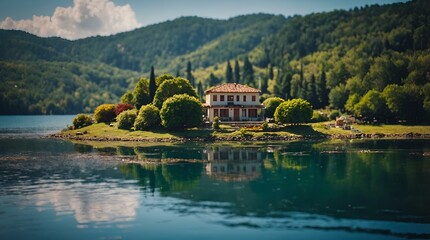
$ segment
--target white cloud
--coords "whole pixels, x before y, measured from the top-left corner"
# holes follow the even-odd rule
[[[0,22],[0,29],[9,29],[22,30],[43,37],[56,36],[68,39],[76,39],[99,35],[109,35],[121,32],[132,30],[141,26],[137,20],[134,12],[129,4],[118,6],[109,0],[74,0],[73,7],[57,7],[52,16],[35,16],[30,20],[14,20],[9,17]]]

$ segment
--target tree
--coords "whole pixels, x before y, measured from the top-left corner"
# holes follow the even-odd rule
[[[134,124],[135,130],[148,130],[159,127],[159,126],[161,122],[159,109],[153,105],[149,104],[147,105],[142,106],[139,112]]]
[[[277,107],[274,115],[275,121],[281,124],[285,124],[290,123],[295,125],[301,123],[309,122],[311,118],[313,113],[311,104],[307,101],[298,97],[297,99],[293,99],[286,101],[282,103]]]
[[[226,71],[225,75],[227,84],[228,83],[232,83],[234,82],[232,68],[230,64],[230,61],[227,61]]]
[[[201,81],[199,81],[197,85],[197,93],[199,97],[199,99],[203,99],[204,92],[203,89],[203,85]]]
[[[171,75],[167,74],[162,74],[164,75],[159,76],[155,79],[156,85],[156,90],[164,81],[173,79],[176,78]]]
[[[200,101],[196,98],[187,94],[180,94],[169,98],[164,102],[162,108],[160,112],[160,116],[162,121],[162,125],[169,129],[177,129],[179,130],[187,128],[199,126],[202,122],[202,105]]]
[[[268,75],[269,79],[273,79],[274,77],[274,73],[273,66],[271,63],[268,70]]]
[[[243,72],[243,83],[249,85],[255,84],[254,79],[254,72],[253,67],[251,63],[248,58],[247,56],[244,61]]]
[[[115,113],[115,105],[113,104],[102,104],[96,108],[94,114],[94,118],[97,123],[102,123],[100,122],[107,123],[113,122],[116,116]]]
[[[424,98],[421,94],[422,88],[418,87],[419,86],[409,84],[401,86],[395,84],[391,84],[384,88],[382,93],[384,98],[385,98],[388,109],[393,113],[395,118],[399,120],[404,120],[409,123],[417,123],[425,119],[425,111],[423,106],[423,102]]]
[[[316,81],[315,76],[316,75],[312,74],[310,80],[308,88],[308,93],[309,103],[310,101],[311,105],[316,106],[318,105],[318,99],[316,91]]]
[[[276,109],[281,103],[285,102],[285,100],[281,98],[277,97],[272,97],[268,98],[262,103],[264,107],[264,113],[265,117],[269,118],[273,118]]]
[[[85,114],[78,114],[73,120],[73,125],[74,129],[79,129],[88,126],[92,124],[92,120],[91,116],[89,116]]]
[[[326,76],[325,71],[322,71],[319,81],[317,84],[317,89],[316,89],[318,97],[319,103],[316,107],[317,108],[322,108],[328,105],[329,103],[329,93],[327,87]]]
[[[127,104],[131,104],[133,105],[135,104],[133,100],[134,100],[134,97],[132,92],[128,91],[122,95],[121,99],[121,103]]]
[[[131,110],[127,110],[120,113],[117,117],[117,128],[119,129],[130,130],[133,126],[136,118],[137,112],[136,108]]]
[[[209,86],[214,86],[218,85],[221,81],[220,79],[216,77],[212,72],[209,77],[208,81],[207,81]]]
[[[347,90],[346,89],[344,84],[341,84],[337,86],[330,91],[329,96],[330,107],[336,109],[343,110],[349,95]]]
[[[187,94],[193,97],[198,97],[194,88],[193,88],[188,80],[181,78],[174,78],[176,79],[167,80],[162,83],[158,88],[155,95],[153,102],[153,103],[156,107],[161,108],[165,100],[177,94]]]
[[[193,78],[192,72],[192,68],[190,60],[189,62],[188,60],[186,72],[187,76],[187,78],[190,82],[193,87],[195,87],[194,76]]]
[[[350,95],[345,105],[345,110],[353,114],[355,112],[355,108],[356,104],[360,101],[360,97],[357,93]]]
[[[149,93],[149,82],[147,78],[142,77],[138,82],[135,87],[133,91],[134,100],[136,108],[138,109],[143,105],[147,104],[150,102]]]
[[[236,58],[234,66],[234,82],[239,83],[241,83],[240,72],[240,68],[238,60]]]
[[[152,65],[151,70],[149,84],[149,101],[152,102],[155,95],[156,89],[157,85],[156,87],[156,80],[154,71],[154,67]]]
[[[374,120],[385,121],[387,118],[388,113],[388,109],[384,98],[381,92],[374,90],[370,90],[365,94],[355,106],[354,110],[356,116],[360,117],[369,122]]]

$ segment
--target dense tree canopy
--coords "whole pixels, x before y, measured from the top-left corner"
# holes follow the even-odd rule
[[[273,118],[274,116],[275,111],[278,106],[285,101],[284,99],[277,97],[270,97],[263,101],[264,111],[264,113],[265,117],[269,118]]]
[[[172,79],[164,81],[158,88],[155,95],[153,103],[156,107],[161,108],[165,100],[177,94],[187,94],[190,96],[198,98],[196,91],[195,90],[191,85],[189,81],[183,78],[174,78],[176,79]]]
[[[199,126],[202,122],[202,105],[200,101],[196,98],[192,96],[185,94],[180,94],[169,98],[164,102],[161,110],[160,111],[160,116],[162,121],[162,125],[169,129],[177,129],[179,130]]]
[[[309,122],[311,118],[313,113],[311,104],[305,100],[299,98],[295,99],[288,100],[280,104],[276,109],[274,116],[276,122],[283,124],[297,124]]]

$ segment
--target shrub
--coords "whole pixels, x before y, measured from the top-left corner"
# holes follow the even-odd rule
[[[332,110],[330,113],[329,118],[330,120],[334,120],[341,115],[340,111],[336,110]]]
[[[328,119],[328,117],[323,113],[319,111],[313,111],[313,116],[312,114],[311,122],[320,122],[327,121]]]
[[[141,108],[134,124],[135,130],[149,130],[150,128],[154,128],[159,127],[161,121],[160,118],[159,109],[156,107],[152,105],[145,105],[141,107]]]
[[[307,101],[300,98],[289,100],[280,104],[276,109],[274,116],[276,122],[283,124],[291,123],[294,124],[309,122],[312,116],[312,108],[311,104]]]
[[[115,108],[115,112],[116,116],[117,116],[124,111],[133,109],[134,107],[134,105],[126,103],[120,103],[118,104],[117,104]]]
[[[268,131],[269,129],[269,125],[267,121],[263,122],[263,124],[261,126],[262,130],[264,131]]]
[[[115,105],[113,104],[103,104],[99,106],[98,106],[95,111],[94,114],[94,118],[97,123],[102,123],[100,122],[108,123],[113,122],[116,116],[115,113]]]
[[[176,95],[167,99],[163,104],[163,106],[160,112],[160,116],[162,121],[162,125],[170,129],[182,129],[199,126],[202,122],[202,115],[201,117],[202,109],[202,105],[200,101],[196,98],[185,94]],[[168,80],[162,84],[162,85],[169,81]]]
[[[120,129],[130,130],[132,128],[136,118],[137,114],[137,110],[133,109],[131,110],[127,110],[120,113],[117,117],[117,128]]]
[[[219,121],[219,117],[217,116],[215,116],[213,120],[213,121],[212,125],[213,129],[218,130],[220,129]]]
[[[273,118],[274,116],[275,111],[278,106],[285,101],[284,99],[277,97],[272,97],[268,98],[262,103],[264,107],[265,111],[265,117],[269,118]]]
[[[73,125],[74,129],[79,129],[88,126],[92,124],[92,120],[91,116],[84,114],[78,114],[73,120]]]

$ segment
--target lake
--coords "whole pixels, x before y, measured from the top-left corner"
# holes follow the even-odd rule
[[[42,137],[72,124],[73,116],[0,116],[0,239],[234,239],[391,239],[430,238],[430,140],[371,140],[255,143],[100,143],[86,144]]]

